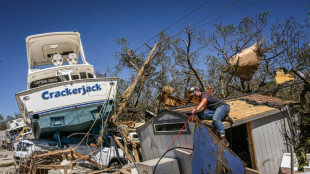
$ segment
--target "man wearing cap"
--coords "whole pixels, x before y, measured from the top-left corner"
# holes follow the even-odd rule
[[[226,114],[228,114],[230,110],[230,106],[222,100],[219,99],[212,95],[213,94],[206,95],[206,91],[201,91],[198,86],[194,86],[190,88],[190,95],[193,96],[199,97],[200,104],[197,107],[197,108],[192,111],[192,113],[196,113],[199,119],[208,119],[213,120],[212,125],[214,126],[223,142],[226,146],[229,146],[229,143],[226,138],[225,133],[224,126],[222,122],[222,121],[225,117],[225,120],[232,122],[231,118]],[[205,104],[207,106],[204,108]]]

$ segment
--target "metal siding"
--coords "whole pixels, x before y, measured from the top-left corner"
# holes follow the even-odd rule
[[[152,150],[152,139],[153,135],[150,131],[151,127],[152,128],[151,126],[145,129],[146,133],[150,136],[147,137],[148,141],[148,142],[147,150],[144,152],[148,154],[148,158],[147,160],[153,159],[154,157]]]
[[[275,174],[278,169],[277,170],[277,166],[280,166],[277,163],[276,157],[275,157],[277,153],[275,150],[275,144],[276,140],[272,138],[277,137],[272,135],[277,131],[273,129],[275,125],[275,124],[274,120],[272,123],[268,124],[268,116],[265,120],[266,127],[265,132],[266,130],[266,137],[265,135],[266,141],[266,145],[270,147],[271,148],[266,148],[267,150],[267,155],[269,160],[268,161],[270,169],[270,173]],[[270,121],[272,121],[271,119]]]
[[[176,136],[176,134],[168,135],[170,134],[164,134],[154,135],[153,124],[150,124],[146,127],[140,132],[141,138],[142,156],[143,154],[144,161],[149,160],[156,158],[160,158],[165,152],[166,150],[173,141]],[[191,133],[192,134],[180,134],[173,145],[172,144],[171,148],[178,147],[182,147],[193,148],[193,139],[194,135],[195,123],[189,121],[188,126]],[[192,169],[192,159],[187,159],[186,160],[185,155],[180,155],[184,158],[179,158],[178,161],[179,165],[183,167],[181,172],[185,174],[190,173]],[[180,117],[177,117],[168,113],[164,115],[156,121],[179,120],[180,120]],[[165,155],[165,157],[170,158],[176,158],[177,154],[175,150],[172,150]]]
[[[176,117],[169,114],[165,114],[165,115],[158,119],[158,121],[168,120],[179,119],[180,119],[180,117]]]
[[[259,129],[259,125],[261,125],[261,120],[255,120],[257,121],[253,121],[252,124],[253,141],[255,148],[257,163],[257,167],[259,172],[266,173],[266,168],[264,167],[262,162],[265,157],[264,156],[266,152],[265,152],[263,147],[262,147],[264,143],[264,138],[260,128]]]
[[[229,149],[219,140],[216,135],[205,126],[203,124],[199,124],[195,130],[194,143],[195,144],[193,152],[192,173],[196,174],[197,173],[219,173],[223,172],[223,166],[227,169],[229,173],[241,174],[245,172],[245,164]]]
[[[153,125],[148,128],[150,136],[151,142],[151,146],[150,151],[152,155],[152,158],[150,159],[158,158],[159,155],[158,148],[159,150],[158,145],[158,140],[156,139],[159,139],[155,136],[154,135]]]
[[[149,144],[151,143],[150,140],[150,136],[148,130],[148,128],[144,129],[144,130],[140,132],[141,138],[140,142],[142,150],[143,161],[144,160],[149,160],[150,158],[150,157],[149,153],[148,153],[151,145]]]
[[[285,149],[284,141],[282,131],[284,131],[282,125],[284,120],[283,113],[281,114],[277,114],[257,120],[252,122],[253,133],[253,137],[255,148],[257,160],[258,170],[263,173],[270,174],[278,173],[280,169],[280,166],[283,153]]]

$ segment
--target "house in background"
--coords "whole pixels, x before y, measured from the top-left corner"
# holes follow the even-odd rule
[[[230,148],[223,153],[232,151],[245,163],[246,167],[254,169],[262,173],[281,173],[280,166],[283,153],[289,152],[289,148],[283,134],[290,134],[290,123],[288,118],[292,117],[289,112],[290,105],[299,104],[294,101],[283,101],[277,98],[254,94],[243,96],[225,100],[231,107],[230,116],[235,121],[231,126],[228,122],[224,122],[227,138],[230,142]],[[141,145],[143,159],[148,160],[161,157],[172,142],[188,118],[189,114],[197,105],[190,105],[179,107],[171,108],[160,113],[154,118],[138,129]],[[200,144],[205,142],[199,141],[195,141],[195,145],[193,140],[205,137],[205,134],[197,133],[197,123],[191,120],[174,143],[172,147],[183,147],[196,150],[193,147],[199,146],[202,153],[206,153],[201,147],[218,146],[220,141],[215,141],[214,136],[210,144]],[[190,173],[195,170],[192,168],[194,163],[196,167],[197,159],[192,155],[200,154],[191,150],[178,149],[171,152],[167,153],[165,157],[178,158],[181,173]],[[210,120],[202,120],[205,126],[213,129]],[[228,163],[224,163],[216,166],[228,167],[228,170],[232,169]],[[208,162],[208,156],[206,156],[206,161],[201,161],[201,163]]]

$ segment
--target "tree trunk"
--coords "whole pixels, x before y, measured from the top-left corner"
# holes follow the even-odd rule
[[[152,49],[146,60],[141,68],[140,68],[135,80],[134,81],[131,86],[128,87],[122,95],[121,100],[122,98],[122,102],[119,105],[118,115],[122,113],[123,109],[128,105],[129,101],[132,96],[133,92],[139,81],[145,70],[145,67],[149,64],[153,57],[155,51],[158,46],[158,43],[156,43]]]
[[[195,68],[193,67],[190,59],[191,59],[190,51],[191,41],[191,34],[187,29],[186,31],[188,35],[187,54],[186,52],[187,62],[188,64],[190,69],[193,71],[200,84],[204,91],[208,91],[207,90],[204,84],[203,83],[201,78]]]
[[[148,76],[149,72],[148,72],[144,74],[143,74],[140,84],[139,90],[138,91],[136,100],[133,107],[135,107],[133,108],[137,107],[139,100],[139,98],[141,94],[144,84],[145,81],[147,76]]]

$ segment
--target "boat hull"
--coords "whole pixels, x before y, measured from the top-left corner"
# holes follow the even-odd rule
[[[44,86],[15,94],[20,111],[25,123],[32,128],[35,138],[50,138],[56,133],[63,135],[67,135],[74,132],[82,132],[88,130],[96,119],[98,113],[98,120],[107,118],[112,112],[116,95],[117,78],[104,78],[102,79],[88,79],[65,82]],[[99,124],[94,126],[94,133],[98,130],[101,124]]]

